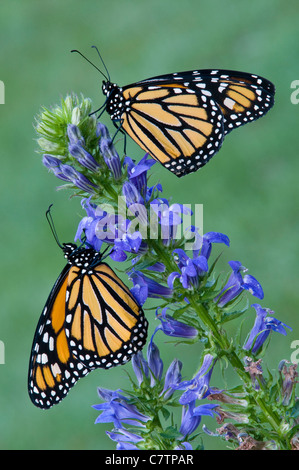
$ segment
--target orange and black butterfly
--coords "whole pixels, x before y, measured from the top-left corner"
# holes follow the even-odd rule
[[[266,114],[274,103],[275,86],[269,81],[257,75],[229,70],[196,70],[157,76],[122,87],[111,83],[107,69],[104,63],[108,78],[99,70],[106,79],[103,83],[102,89],[107,98],[104,107],[117,127],[128,134],[137,144],[165,167],[179,177],[196,171],[207,163],[220,148],[227,133],[240,126],[257,119]]]
[[[85,248],[72,243],[64,243],[61,247],[68,261],[55,283],[45,305],[37,326],[33,342],[29,368],[28,385],[29,395],[33,403],[40,408],[47,409],[61,401],[78,380],[97,368],[109,368],[126,363],[137,351],[142,349],[146,341],[148,323],[141,308],[127,287],[115,273],[108,264],[102,262],[102,255],[91,248]]]

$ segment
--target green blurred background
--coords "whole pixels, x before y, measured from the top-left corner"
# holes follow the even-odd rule
[[[70,54],[70,49],[77,48],[97,63],[98,59],[91,45],[96,44],[101,51],[113,81],[123,85],[155,75],[198,68],[228,68],[259,74],[273,81],[277,88],[276,105],[266,117],[234,132],[228,136],[219,154],[203,170],[179,180],[157,164],[153,170],[152,182],[159,179],[163,185],[165,197],[173,196],[173,201],[187,204],[204,203],[204,231],[220,231],[230,236],[231,248],[224,249],[220,266],[225,270],[228,259],[239,259],[263,285],[265,296],[262,305],[273,309],[279,319],[292,326],[293,330],[287,337],[273,336],[267,356],[267,364],[273,372],[281,358],[290,359],[292,341],[299,339],[297,314],[298,296],[298,176],[299,172],[298,143],[299,105],[291,104],[291,82],[299,79],[299,4],[295,1],[169,0],[138,0],[32,1],[2,0],[0,7],[1,80],[5,83],[5,105],[0,105],[1,165],[1,298],[0,339],[5,343],[5,364],[0,365],[0,449],[115,449],[114,445],[104,433],[112,427],[93,424],[98,413],[90,406],[99,402],[96,386],[111,388],[124,387],[129,383],[124,370],[131,371],[131,364],[108,371],[97,371],[80,381],[61,404],[47,411],[35,408],[28,399],[26,384],[30,349],[37,321],[49,292],[64,263],[61,253],[54,241],[45,218],[45,211],[50,203],[54,203],[55,222],[61,241],[71,241],[82,213],[79,199],[69,199],[69,193],[55,191],[59,181],[47,173],[37,154],[33,122],[42,105],[50,106],[71,91],[89,96],[97,107],[104,103],[101,91],[101,76],[78,55]],[[166,368],[175,356],[184,362],[183,374],[187,379],[197,369],[201,348],[194,347],[191,361],[189,349],[183,346],[168,347],[161,334],[157,339]],[[225,444],[212,437],[205,440],[207,449],[226,448]],[[130,141],[127,151],[134,159],[143,156],[143,152]],[[244,325],[244,335],[253,323],[255,314],[251,310]],[[221,375],[215,369],[211,384],[216,387]],[[235,383],[235,376],[229,372],[227,377],[230,384]],[[108,115],[102,119],[113,130]],[[214,430],[214,419],[205,421]],[[150,331],[157,325],[152,317]],[[230,325],[232,335],[235,325]]]

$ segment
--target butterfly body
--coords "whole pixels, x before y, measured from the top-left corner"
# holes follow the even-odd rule
[[[260,118],[273,106],[275,89],[271,82],[257,75],[228,70],[198,70],[159,76],[144,80],[121,88],[108,81],[103,81],[102,90],[106,98],[106,109],[114,123],[129,135],[142,148],[169,170],[180,177],[193,172],[204,166],[221,147],[226,134],[237,127]]]
[[[29,368],[28,385],[29,395],[33,403],[40,408],[46,409],[61,401],[76,382],[96,368],[110,368],[127,362],[145,345],[148,323],[141,308],[129,290],[109,266],[101,261],[101,255],[91,248],[78,247],[72,242],[61,246],[68,261],[54,285],[39,320],[33,342]]]

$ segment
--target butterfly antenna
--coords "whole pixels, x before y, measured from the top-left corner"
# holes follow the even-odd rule
[[[108,245],[103,251],[101,254],[102,256],[103,257],[111,247]],[[107,256],[109,256],[114,250],[113,248]]]
[[[77,50],[71,50],[71,52],[75,52],[82,56],[85,60],[91,64],[96,70],[102,74],[106,80],[110,82],[109,72],[107,77],[94,63],[93,63],[84,55],[79,51]],[[104,63],[105,70],[108,72],[107,70],[105,65]]]
[[[51,209],[53,205],[52,203],[47,210],[46,213],[46,217],[50,227],[52,233],[56,242],[61,249],[63,249],[63,247],[60,242],[56,231],[53,219],[51,213]]]
[[[92,45],[94,46],[91,46],[91,47],[96,49],[98,55],[104,67],[107,74],[108,80],[110,83],[111,81],[109,72],[101,55],[97,47],[97,46]]]
[[[103,110],[101,114],[97,117],[99,118],[103,113],[106,109],[107,101],[107,99],[106,99],[104,104],[101,107],[90,113],[89,112],[89,116],[93,116],[91,115],[95,114],[100,111]]]
[[[100,259],[103,260],[107,258],[109,256],[115,251],[114,247],[112,248],[108,245],[100,254]],[[107,251],[110,250],[109,252]]]

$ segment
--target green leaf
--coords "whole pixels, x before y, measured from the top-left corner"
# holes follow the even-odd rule
[[[226,323],[240,317],[241,316],[247,311],[247,307],[246,309],[238,311],[227,313],[229,312],[224,312],[222,316],[222,318],[220,322],[222,324]]]
[[[162,406],[161,411],[163,416],[165,420],[168,420],[170,415],[169,409],[168,411],[167,408],[163,407]]]
[[[294,406],[291,412],[291,417],[295,419],[297,419],[299,416],[299,401],[297,401]]]
[[[160,433],[160,435],[162,438],[171,439],[178,439],[182,437],[181,433],[174,427],[172,426],[170,426],[165,429],[165,430]]]

